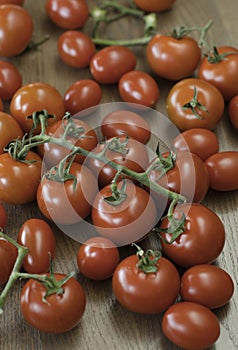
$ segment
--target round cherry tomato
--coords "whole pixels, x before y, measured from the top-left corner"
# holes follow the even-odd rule
[[[151,1],[143,0],[133,0],[136,5],[141,9],[144,11],[149,12],[162,12],[167,10],[170,9],[175,2],[177,0],[149,0]]]
[[[87,20],[89,15],[89,10],[86,1],[82,0],[47,0],[45,5],[47,14],[53,23],[54,23],[60,27],[66,29],[74,29],[83,27]]]
[[[168,94],[166,102],[167,104],[167,112],[170,119],[179,130],[186,130],[192,128],[199,128],[214,129],[216,125],[223,115],[224,109],[224,101],[223,97],[217,88],[204,80],[192,78],[182,80],[174,85]]]
[[[11,100],[11,99],[14,94],[22,85],[22,77],[20,73],[16,67],[11,63],[6,61],[0,60],[0,95],[3,100]]]
[[[32,127],[33,123],[31,119],[26,119],[26,117],[31,116],[35,112],[39,112],[43,110],[47,110],[50,115],[54,115],[54,118],[50,118],[48,121],[48,125],[52,123],[56,120],[61,119],[63,116],[65,111],[63,99],[58,90],[51,85],[47,83],[36,82],[29,84],[23,86],[17,90],[12,99],[10,105],[10,110],[11,114],[18,122],[22,128],[24,132],[29,132]]]
[[[178,205],[175,209],[174,214],[175,219],[182,219],[182,212],[185,216],[185,228],[183,233],[175,240],[171,243],[165,243],[165,239],[169,242],[171,241],[171,234],[162,232],[161,235],[161,243],[163,251],[173,262],[183,267],[190,267],[199,264],[205,264],[214,261],[220,254],[223,248],[225,241],[225,232],[223,224],[217,214],[208,208],[200,204],[196,203],[190,203]],[[168,228],[170,225],[167,216],[162,222],[160,226],[162,228]]]
[[[50,258],[54,259],[55,255],[56,243],[54,234],[50,226],[44,220],[33,218],[35,219],[30,219],[24,222],[20,229],[18,233],[17,240],[19,244],[28,248],[29,252],[23,262],[22,266],[25,271],[29,273],[45,273],[49,271],[50,263]]]
[[[0,30],[1,34],[0,39],[0,56],[5,57],[9,57],[16,56],[23,52],[26,48],[31,39],[33,31],[33,22],[31,17],[27,11],[23,7],[12,4],[7,4],[3,5],[0,5]]]
[[[202,79],[210,83],[216,87],[222,94],[225,100],[228,101],[234,96],[238,93],[237,78],[238,80],[238,49],[230,46],[224,46],[216,48],[209,56],[203,58],[200,65],[198,72],[198,78]]]
[[[132,183],[130,180],[125,180],[125,190],[126,196],[121,203],[114,204],[106,201],[105,198],[112,196],[112,190],[110,185],[104,187],[97,195],[93,203],[91,216],[92,218],[92,222],[99,234],[111,240],[119,245],[126,245],[144,238],[154,226],[157,220],[156,215],[156,207],[154,201],[146,191]],[[122,190],[123,181],[118,184],[118,188]]]
[[[193,266],[189,269],[182,275],[181,282],[180,294],[183,300],[198,303],[203,305],[211,309],[217,308],[222,306],[226,304],[231,298],[233,294],[234,290],[234,284],[229,274],[224,270],[217,266],[213,265],[205,264]]]
[[[31,279],[27,281],[21,292],[20,304],[21,312],[25,320],[33,327],[41,331],[51,333],[63,333],[69,331],[77,325],[81,319],[85,310],[86,300],[85,292],[80,284],[76,279],[72,277],[62,286],[63,292],[59,294],[55,293],[46,297],[46,301],[44,300],[46,289],[41,282]],[[58,281],[66,277],[64,274],[54,274],[57,281]]]
[[[198,45],[198,44],[193,38],[186,36],[180,39],[170,36],[160,34],[156,34],[147,45],[146,54],[147,61],[153,72],[163,78],[167,79],[171,81],[176,81],[191,76],[196,69],[200,61],[201,55],[201,50]]]
[[[210,186],[213,190],[222,191],[230,191],[238,189],[238,151],[225,151],[214,154],[207,159],[205,163],[207,167],[209,175],[210,181]]]
[[[183,349],[192,350],[198,350],[206,349],[214,344],[220,336],[220,326],[219,321],[212,311],[205,307],[199,304],[188,302],[180,302],[171,306],[165,313],[162,320],[162,329],[167,338],[172,342]]]
[[[24,4],[24,0],[0,0],[0,5],[5,4],[13,4],[21,6]]]
[[[42,163],[42,159],[35,152],[29,151],[26,157],[26,161],[34,161],[32,162],[26,162],[15,160],[8,153],[0,154],[0,201],[5,202],[11,204],[22,204],[26,203],[31,202],[36,199],[37,188],[39,184],[41,177]]]
[[[122,76],[119,81],[119,85],[118,86],[120,95],[123,101],[133,103],[135,103],[149,107],[152,107],[158,100],[160,95],[160,91],[156,82],[148,73],[140,71],[129,71]]]
[[[70,174],[76,178],[77,183],[74,187],[74,180],[70,179],[64,182],[61,182],[50,179],[46,176],[42,179],[37,192],[37,200],[38,206],[44,216],[58,224],[67,225],[73,224],[81,221],[89,215],[91,211],[91,205],[96,194],[97,190],[97,182],[95,177],[91,171],[87,167],[75,162],[71,165]]]
[[[173,141],[173,147],[178,151],[184,151],[194,153],[204,161],[210,156],[215,153],[219,152],[219,142],[217,137],[215,133],[208,129],[198,128],[190,129],[183,132],[176,137]]]
[[[59,55],[63,62],[69,66],[76,68],[85,68],[89,66],[91,58],[92,58],[96,51],[96,47],[89,36],[81,32],[74,30],[68,30],[61,35],[58,40],[58,51]]]
[[[71,113],[72,115],[76,114],[81,111],[91,107],[99,104],[101,100],[102,94],[102,90],[98,83],[90,79],[83,79],[77,81],[70,86],[65,93],[64,98],[65,109]]]
[[[96,280],[104,280],[111,277],[116,267],[119,263],[119,253],[118,249],[113,242],[106,238],[102,237],[92,237],[86,241],[82,244],[78,251],[77,258],[77,264],[81,273],[85,276],[91,279]]]
[[[90,69],[91,73],[96,81],[103,84],[109,84],[118,83],[123,74],[132,70],[135,68],[137,59],[135,55],[129,48],[121,46],[112,46],[106,47],[102,49],[95,54],[91,60],[90,65]]]
[[[118,110],[110,113],[104,117],[101,123],[101,129],[103,136],[107,138],[107,139],[124,134],[144,144],[145,144],[149,141],[151,134],[150,126],[144,118],[138,114],[134,112],[127,110]]]
[[[4,239],[0,238],[0,286],[8,281],[10,275],[12,271],[14,265],[17,258],[18,252],[16,247],[15,246]],[[1,215],[0,218],[2,220]]]
[[[14,118],[9,114],[2,112],[0,112],[0,154],[4,153],[4,149],[8,144],[8,143],[14,139],[20,138],[20,140],[23,136],[23,132],[20,126]]]
[[[145,314],[153,314],[160,313],[167,309],[171,305],[172,305],[177,297],[179,292],[180,278],[176,268],[170,261],[162,257],[159,260],[156,265],[157,270],[156,272],[146,273],[138,267],[138,262],[139,260],[137,255],[131,255],[120,262],[113,274],[112,284],[113,292],[117,300],[122,306],[130,311]]]
[[[233,126],[238,130],[238,95],[236,95],[230,100],[229,104],[229,108],[228,111],[230,120]]]
[[[7,223],[7,214],[5,209],[3,205],[1,203],[0,205],[0,229],[4,229]]]

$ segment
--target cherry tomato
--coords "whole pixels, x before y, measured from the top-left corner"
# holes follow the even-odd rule
[[[118,86],[120,95],[123,101],[133,103],[135,103],[149,107],[152,107],[158,100],[160,95],[160,91],[158,86],[155,80],[148,73],[140,71],[129,71],[122,76],[119,81],[119,85]]]
[[[14,94],[22,85],[22,77],[20,73],[16,67],[11,63],[6,61],[0,60],[0,95],[3,100],[11,100],[11,99]]]
[[[24,162],[13,159],[8,153],[0,154],[0,201],[5,202],[11,204],[22,204],[31,202],[36,199],[37,188],[39,184],[41,177],[42,163],[42,159],[35,152],[29,151],[26,157],[26,161],[34,161],[32,162]]]
[[[8,144],[8,143],[14,139],[20,138],[20,140],[23,136],[23,132],[20,126],[14,118],[9,114],[2,112],[0,112],[0,154],[4,153],[4,149]]]
[[[5,209],[3,205],[1,203],[0,205],[0,229],[4,229],[7,223],[7,214]]]
[[[86,218],[91,213],[91,205],[96,194],[97,190],[97,182],[95,177],[91,171],[87,167],[75,162],[74,162],[70,169],[70,174],[76,178],[77,182],[76,187],[74,187],[74,180],[70,179],[64,182],[61,182],[49,179],[46,176],[42,179],[37,192],[37,202],[39,208],[45,217],[59,224],[68,225],[79,222]]]
[[[55,293],[46,297],[46,301],[44,300],[46,289],[43,284],[38,281],[31,279],[27,281],[21,292],[20,303],[21,312],[25,320],[33,327],[41,331],[51,333],[63,333],[69,331],[77,325],[81,319],[84,313],[86,302],[85,292],[79,282],[74,278],[70,278],[62,287],[64,292],[60,294]],[[55,274],[56,281],[58,281],[66,277],[64,274]]]
[[[144,118],[137,113],[127,110],[117,110],[119,111],[114,111],[110,113],[104,117],[101,123],[101,129],[103,136],[107,138],[107,139],[124,134],[144,144],[145,144],[149,141],[151,134],[150,126]]]
[[[9,57],[16,56],[23,52],[26,48],[31,39],[33,31],[33,22],[31,17],[27,11],[23,7],[12,4],[7,4],[3,5],[0,5],[0,30],[1,34],[0,39],[0,56],[5,57]]]
[[[56,243],[54,234],[50,226],[44,220],[40,219],[33,218],[25,221],[18,232],[17,241],[19,244],[28,248],[29,252],[23,262],[22,266],[25,271],[29,273],[45,273],[49,271],[50,263],[50,258],[54,259],[55,255]]]
[[[238,77],[238,49],[230,46],[224,46],[214,49],[217,50],[206,57],[202,59],[198,72],[198,78],[202,79],[210,83],[216,87],[222,94],[225,100],[228,101],[234,96],[238,93],[237,81]]]
[[[90,64],[90,69],[91,73],[96,81],[103,84],[111,84],[118,83],[123,74],[132,70],[135,68],[137,59],[135,55],[129,48],[115,45],[116,46],[112,46],[106,47],[97,52],[92,58]]]
[[[12,271],[14,265],[17,258],[18,252],[16,247],[15,246],[4,239],[0,238],[0,286],[8,281],[10,275]],[[2,219],[1,216],[0,219]]]
[[[136,5],[141,9],[144,11],[149,12],[162,12],[167,10],[170,9],[175,2],[177,0],[149,0],[151,1],[143,0],[133,0]]]
[[[201,50],[198,45],[198,44],[193,38],[186,36],[180,39],[170,36],[160,34],[156,34],[147,45],[146,54],[146,58],[149,65],[153,72],[159,76],[168,80],[172,81],[176,81],[191,76],[196,69],[200,61],[201,55]]]
[[[96,47],[89,36],[81,32],[74,30],[68,30],[61,35],[58,40],[58,52],[60,57],[65,64],[72,67],[77,68],[85,68],[89,66],[91,58],[92,58],[96,51]]]
[[[104,187],[97,195],[93,203],[91,216],[92,218],[92,222],[99,234],[111,240],[118,245],[126,245],[145,237],[154,226],[156,221],[156,207],[154,201],[146,191],[132,183],[130,180],[125,180],[126,190],[125,188],[126,197],[122,202],[116,205],[107,202],[105,198],[112,196],[111,186],[109,185]],[[120,190],[124,182],[119,182],[118,187]]]
[[[222,306],[226,304],[231,298],[233,294],[234,290],[234,284],[229,274],[224,270],[218,266],[205,264],[194,266],[187,270],[183,275],[181,279],[181,283],[180,294],[183,300],[198,303],[203,305],[211,309],[217,308]]]
[[[77,258],[77,264],[81,273],[85,276],[91,279],[96,280],[104,280],[111,277],[116,267],[119,263],[119,253],[118,249],[113,242],[106,238],[100,237],[93,237],[85,241],[81,246],[78,251]]]
[[[199,264],[205,264],[214,261],[220,254],[223,248],[225,241],[225,232],[223,224],[217,214],[208,208],[200,204],[196,203],[179,205],[175,208],[174,215],[175,219],[181,219],[181,213],[184,213],[185,217],[185,230],[173,243],[166,243],[164,239],[165,239],[169,242],[171,241],[171,233],[161,233],[161,243],[163,251],[173,262],[183,267],[190,267]],[[164,218],[160,226],[162,228],[168,228],[170,225],[167,218]]]
[[[53,23],[54,23],[60,27],[66,29],[74,29],[83,27],[87,20],[89,15],[89,10],[86,1],[82,0],[47,0],[45,5],[47,14]]]
[[[71,113],[72,115],[76,114],[81,111],[91,107],[99,104],[101,100],[102,94],[102,90],[98,83],[90,79],[83,79],[77,81],[70,86],[65,93],[64,98],[65,109]]]
[[[217,88],[204,80],[193,78],[185,79],[175,84],[169,92],[166,102],[167,104],[167,112],[170,119],[179,130],[186,130],[192,128],[199,128],[214,129],[224,112],[224,100],[221,94]]]
[[[215,153],[219,152],[219,142],[217,137],[215,133],[208,129],[198,128],[190,129],[183,132],[176,137],[173,141],[173,147],[178,151],[184,151],[194,153],[204,161],[210,156]]]
[[[24,4],[24,0],[0,0],[0,5],[5,4],[13,4],[21,6]]]
[[[180,277],[174,265],[168,260],[162,257],[158,261],[156,266],[157,270],[156,272],[146,273],[138,268],[138,259],[137,255],[131,255],[120,262],[113,274],[112,284],[113,292],[117,300],[122,306],[130,311],[145,314],[153,314],[160,313],[167,309],[171,305],[172,305],[179,293]]]
[[[199,304],[188,302],[179,302],[179,303],[172,305],[165,313],[162,320],[162,329],[167,338],[172,342],[183,349],[192,350],[198,350],[206,349],[214,344],[220,336],[220,326],[219,321],[212,311],[205,307]]]
[[[207,167],[209,175],[210,181],[210,186],[213,190],[222,191],[230,191],[238,189],[238,151],[225,151],[214,154],[207,159],[205,163]]]
[[[26,117],[31,116],[35,112],[39,112],[43,110],[47,110],[50,115],[54,115],[55,118],[48,119],[48,124],[50,124],[57,120],[61,119],[63,116],[65,111],[63,99],[61,95],[58,90],[51,85],[47,83],[36,82],[29,84],[23,86],[17,90],[12,99],[10,105],[10,110],[11,114],[18,122],[22,128],[24,132],[29,132],[32,127],[33,123],[31,119],[26,119]]]
[[[238,129],[238,95],[236,95],[230,100],[229,104],[229,108],[228,111],[230,120],[233,126],[237,129]]]

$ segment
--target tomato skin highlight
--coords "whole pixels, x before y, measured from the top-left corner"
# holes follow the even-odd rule
[[[15,246],[4,239],[1,238],[0,241],[0,286],[6,283],[11,273],[16,260],[18,254],[17,249]],[[2,220],[2,217],[0,217],[0,220]]]

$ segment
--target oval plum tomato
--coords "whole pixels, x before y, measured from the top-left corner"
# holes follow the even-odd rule
[[[41,180],[42,160],[40,156],[33,152],[29,151],[26,157],[26,162],[22,161],[14,160],[8,153],[0,154],[0,201],[5,202],[11,204],[23,204],[31,202],[35,200],[36,196],[37,188]]]
[[[83,27],[87,20],[89,15],[89,10],[86,1],[82,0],[47,0],[45,5],[47,14],[53,23],[54,23],[60,27],[66,29],[74,29]]]
[[[210,83],[216,87],[222,94],[225,100],[228,101],[234,96],[238,93],[237,78],[238,80],[238,49],[230,46],[223,46],[214,49],[208,56],[203,58],[200,65],[198,72],[198,78],[202,79]]]
[[[148,73],[140,71],[129,71],[120,78],[118,86],[120,95],[123,101],[132,103],[136,103],[147,107],[151,107],[156,104],[158,100],[160,95],[160,91],[158,86],[155,80]]]
[[[13,4],[21,6],[24,4],[24,0],[0,0],[0,5],[5,4]]]
[[[223,97],[217,88],[204,80],[193,78],[185,79],[175,84],[169,92],[166,102],[167,106],[167,112],[170,119],[179,130],[186,130],[192,128],[199,128],[214,129],[224,112],[224,101]]]
[[[64,101],[65,109],[71,113],[72,115],[76,114],[81,111],[91,107],[99,104],[101,100],[102,94],[102,90],[98,83],[90,79],[83,79],[77,81],[70,86],[67,90],[64,95]]]
[[[201,55],[201,50],[198,45],[198,44],[193,38],[186,36],[179,39],[172,36],[168,36],[160,34],[156,34],[147,45],[146,54],[146,58],[149,65],[153,72],[159,76],[168,80],[172,81],[176,81],[191,76],[196,69],[200,61]]]
[[[10,112],[12,116],[16,119],[22,128],[24,132],[29,132],[32,127],[33,123],[31,119],[27,119],[26,117],[31,116],[35,112],[39,112],[43,110],[47,110],[49,114],[55,117],[48,120],[48,124],[50,124],[57,120],[61,119],[63,117],[65,110],[63,99],[61,95],[57,89],[51,85],[47,83],[36,82],[29,84],[25,85],[18,89],[14,95],[10,103]]]
[[[198,350],[206,349],[214,344],[220,336],[220,326],[219,321],[212,311],[205,307],[199,304],[188,302],[180,302],[171,306],[165,313],[162,320],[162,329],[167,338],[172,342],[183,349],[194,350]]]
[[[116,136],[125,135],[138,141],[145,144],[149,141],[151,134],[150,126],[146,120],[141,116],[137,113],[127,110],[118,110],[110,113],[106,115],[103,119],[101,123],[101,129],[103,136],[108,139]]]
[[[1,203],[0,206],[0,230],[5,228],[5,227],[7,223],[7,214],[5,209],[3,205]]]
[[[149,12],[162,12],[167,10],[170,9],[175,2],[177,0],[149,0],[151,1],[143,0],[133,0],[136,5],[141,9],[144,11]]]
[[[103,84],[111,84],[118,83],[123,74],[132,70],[134,70],[137,62],[136,56],[129,48],[115,45],[116,46],[112,46],[106,47],[97,52],[92,58],[90,64],[90,69],[91,73],[96,81]]]
[[[183,132],[176,137],[173,141],[173,146],[175,150],[180,151],[184,151],[194,153],[204,161],[210,156],[215,153],[219,152],[219,142],[217,137],[215,133],[208,129],[198,128],[190,129]]]
[[[87,217],[91,211],[91,205],[96,195],[98,187],[96,179],[92,172],[87,167],[75,162],[70,166],[70,175],[74,176],[77,182],[75,187],[75,183],[73,179],[66,180],[64,183],[47,178],[47,174],[42,179],[37,191],[37,199],[38,207],[45,217],[53,221],[58,224],[67,225],[78,223]]]
[[[170,233],[161,232],[161,237],[160,241],[162,246],[163,251],[170,260],[179,265],[187,268],[196,265],[209,263],[215,260],[220,254],[223,248],[225,241],[225,232],[223,224],[217,214],[208,208],[200,204],[196,203],[188,204],[182,204],[177,206],[174,211],[174,217],[177,219],[182,219],[182,212],[185,216],[185,224],[184,230],[177,239],[170,243],[172,237]],[[167,217],[161,221],[160,228],[164,229],[172,226],[171,225]]]
[[[100,235],[109,239],[119,245],[126,245],[144,238],[154,226],[157,220],[156,214],[156,207],[154,201],[146,191],[133,183],[129,180],[118,182],[118,190],[125,192],[124,200],[115,204],[109,202],[105,199],[112,196],[111,186],[107,185],[97,194],[92,206],[92,211],[91,215],[93,224]]]
[[[228,112],[230,120],[233,126],[238,130],[238,95],[236,95],[230,100],[229,105]]]
[[[90,151],[95,148],[98,142],[97,136],[95,132],[87,123],[82,120],[71,118],[63,124],[61,120],[57,121],[46,128],[46,134],[50,136],[59,138],[63,136],[67,124],[71,123],[79,130],[75,130],[75,134],[71,133],[71,134],[65,138],[69,142],[74,146],[81,147],[86,150]],[[47,168],[51,168],[60,162],[66,155],[70,153],[70,150],[60,145],[52,143],[45,143],[38,147],[38,152],[42,157]],[[85,157],[79,153],[74,160],[82,164],[85,158]]]
[[[62,293],[55,293],[48,296],[44,299],[46,293],[46,289],[42,283],[36,280],[30,279],[24,286],[21,292],[20,305],[21,312],[25,320],[33,327],[41,331],[51,333],[63,333],[69,331],[77,325],[81,319],[84,313],[86,302],[86,298],[84,290],[78,281],[72,277],[63,284],[62,289]],[[53,274],[58,282],[67,276],[63,274]]]
[[[234,290],[234,284],[229,274],[224,270],[218,266],[206,264],[193,266],[189,269],[182,275],[181,282],[180,294],[183,300],[198,303],[203,305],[211,309],[215,309],[224,305],[230,300],[233,294]]]
[[[29,251],[23,262],[22,266],[25,271],[32,274],[45,273],[49,271],[50,265],[50,258],[54,259],[55,255],[56,245],[55,237],[53,232],[50,226],[44,220],[35,218],[25,221],[18,232],[17,241],[20,245],[27,247]]]
[[[20,140],[23,136],[23,132],[20,126],[14,118],[9,114],[2,112],[0,112],[0,154],[4,153],[4,149],[8,144],[11,140],[19,138]]]
[[[17,258],[18,252],[16,247],[15,246],[4,239],[0,238],[0,286],[8,281],[8,279],[12,271],[14,265]]]
[[[77,258],[77,264],[81,273],[88,278],[95,280],[104,280],[111,277],[116,267],[119,263],[119,253],[118,249],[113,242],[106,238],[102,237],[92,237],[83,243],[80,247],[78,251]]]
[[[26,48],[31,39],[33,31],[33,23],[32,18],[30,15],[23,7],[12,4],[5,4],[0,6],[0,30],[1,34],[0,39],[0,56],[5,57],[11,57],[16,56],[23,52]]]
[[[225,151],[223,152],[219,152],[211,156],[207,159],[205,163],[207,167],[209,175],[210,183],[210,188],[214,190],[221,191],[230,191],[238,189],[238,151]]]
[[[92,58],[96,51],[96,48],[93,42],[89,36],[81,32],[74,30],[68,30],[61,35],[58,40],[58,52],[60,57],[65,64],[74,68],[85,68],[89,66],[91,58]]]
[[[22,85],[22,77],[20,73],[16,67],[11,63],[6,61],[0,60],[0,95],[3,100],[11,100],[11,99],[14,94]]]
[[[167,309],[169,306],[173,304],[179,293],[180,278],[176,268],[170,261],[165,258],[161,257],[155,266],[155,271],[146,273],[138,267],[139,260],[137,255],[131,255],[120,262],[113,274],[112,285],[113,292],[116,298],[121,305],[128,310],[134,312],[146,314],[155,314],[160,313]]]

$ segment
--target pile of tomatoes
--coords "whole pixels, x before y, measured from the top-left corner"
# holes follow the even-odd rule
[[[137,59],[133,49],[116,43],[97,51],[98,36],[90,37],[83,32],[83,28],[90,19],[88,6],[85,0],[47,0],[45,7],[48,18],[56,25],[65,30],[58,40],[58,54],[64,64],[79,69],[88,67],[93,78],[75,81],[62,97],[56,87],[44,82],[35,82],[23,85],[21,74],[10,60],[32,46],[33,20],[23,6],[24,1],[0,1],[0,56],[10,59],[0,60],[0,222],[3,232],[7,224],[6,204],[20,205],[35,201],[44,219],[28,219],[19,230],[16,243],[2,232],[0,239],[0,283],[2,290],[0,297],[0,309],[4,306],[6,295],[17,278],[29,278],[21,292],[20,308],[24,319],[35,328],[45,332],[62,333],[70,330],[78,324],[85,310],[86,295],[82,285],[71,275],[54,273],[52,263],[56,254],[56,239],[50,222],[57,224],[63,231],[83,222],[90,228],[89,238],[80,246],[76,259],[80,274],[97,281],[112,278],[112,290],[117,301],[128,311],[146,314],[163,313],[162,330],[171,341],[185,349],[202,349],[215,343],[220,333],[219,321],[212,310],[227,304],[234,293],[234,284],[229,274],[214,263],[221,253],[225,242],[225,228],[218,215],[202,204],[209,190],[224,191],[238,190],[238,151],[219,152],[219,140],[213,131],[224,114],[225,103],[228,103],[230,122],[238,130],[238,49],[229,46],[214,48],[202,59],[202,50],[197,41],[183,28],[172,35],[151,34],[144,53],[152,74],[136,69]],[[155,106],[161,95],[156,76],[174,82],[166,100],[168,118],[181,133],[172,140],[172,150],[162,152],[155,150],[149,155],[147,145],[153,134],[148,119],[142,116]],[[100,103],[102,96],[102,85],[116,84],[124,107],[103,115],[99,133],[89,124],[87,117]],[[134,0],[135,13],[162,12],[171,8],[176,0],[148,1]],[[155,234],[163,256],[156,250],[143,251],[140,244],[149,234]],[[120,260],[120,247],[133,243],[136,253]],[[9,104],[9,112],[3,111],[6,100]],[[109,1],[111,8],[116,9],[115,1]],[[38,122],[44,117],[48,125]]]

